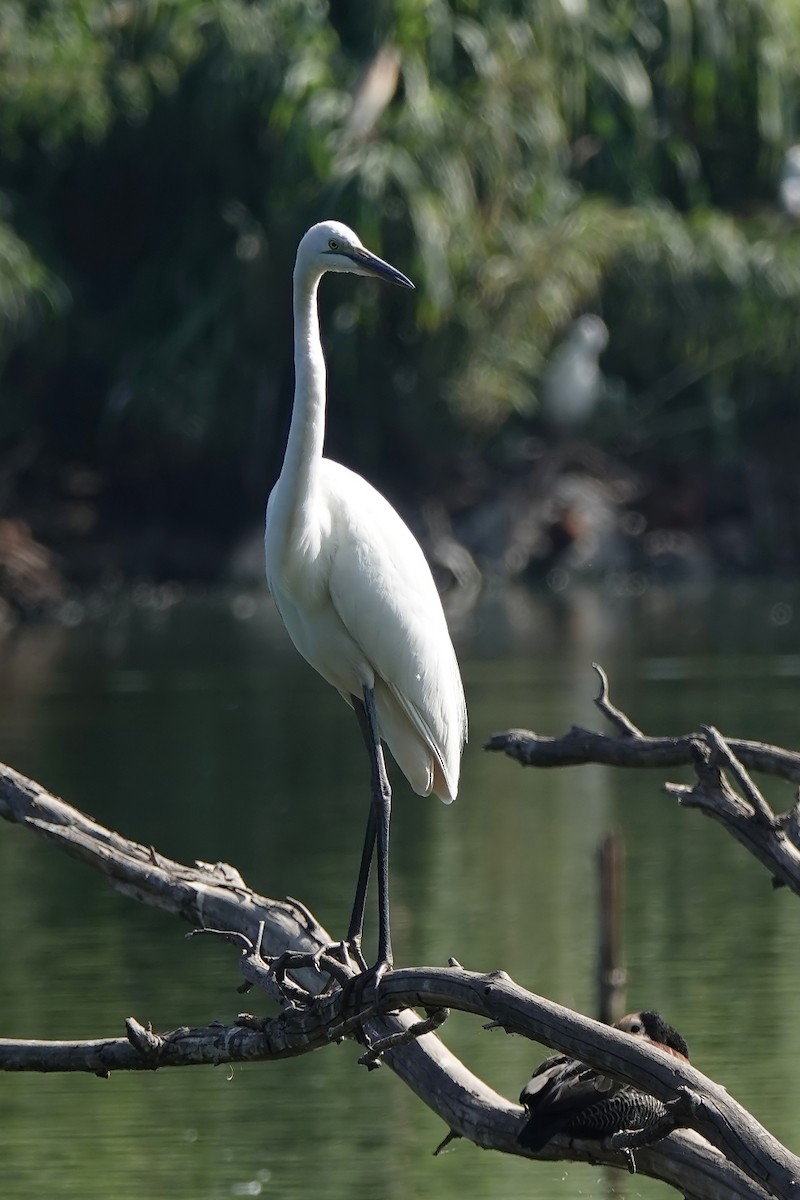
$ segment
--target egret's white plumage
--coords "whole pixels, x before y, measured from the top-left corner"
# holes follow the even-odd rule
[[[318,282],[326,271],[354,272],[412,286],[405,276],[366,250],[351,229],[329,220],[311,227],[299,244],[294,273],[295,398],[283,466],[267,505],[265,540],[268,583],[281,616],[298,651],[353,706],[373,704],[379,739],[383,739],[414,790],[421,795],[435,794],[448,803],[456,797],[461,753],[466,736],[466,708],[459,670],[438,593],[421,548],[393,507],[362,477],[323,456],[326,380],[317,309]]]
[[[553,429],[564,435],[572,432],[588,420],[601,397],[603,378],[599,365],[599,358],[608,343],[608,329],[600,317],[594,314],[584,314],[577,319],[549,362],[543,378],[541,398],[543,415]]]
[[[785,212],[794,218],[800,217],[800,145],[793,145],[787,149],[781,168],[778,184],[778,194],[780,203]]]
[[[367,687],[373,688],[380,732],[413,789],[422,796],[434,792],[449,803],[456,796],[465,722],[465,707],[458,668],[438,594],[420,546],[393,508],[363,477],[324,457],[312,485],[314,498],[298,522],[281,522],[281,481],[271,493],[267,521],[267,568],[270,587],[281,617],[298,651],[350,704]],[[292,532],[282,555],[276,553],[281,525]]]

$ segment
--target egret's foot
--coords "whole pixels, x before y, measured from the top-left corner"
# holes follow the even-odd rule
[[[380,996],[380,986],[383,979],[392,969],[392,962],[388,960],[380,960],[372,966],[364,969],[349,985],[355,1008],[373,1009],[376,1014],[380,1016],[384,1015],[386,1011]]]
[[[368,966],[363,954],[361,947],[361,935],[349,937],[341,943],[343,959],[349,964],[354,962],[361,974],[368,970]]]
[[[393,964],[390,960],[384,960],[376,963],[372,968],[369,968],[363,973],[372,978],[372,986],[376,1001],[378,1001],[378,994],[381,982],[385,975],[391,972]]]
[[[334,985],[343,987],[354,978],[360,978],[355,973],[358,966],[352,961],[347,945],[343,941],[323,946],[312,952],[288,950],[268,961],[269,971],[286,1000],[294,1007],[311,1003],[320,996],[327,994]],[[309,970],[328,978],[327,984],[319,990],[309,983],[304,984],[297,977],[298,972]]]

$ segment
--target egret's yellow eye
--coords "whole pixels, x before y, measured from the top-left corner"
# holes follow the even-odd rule
[[[328,245],[329,245],[329,249],[335,251],[339,249],[339,242],[335,239],[330,239]]]

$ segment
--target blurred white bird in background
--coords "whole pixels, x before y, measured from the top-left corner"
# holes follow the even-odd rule
[[[600,316],[585,313],[576,320],[548,363],[542,380],[541,395],[542,414],[548,425],[560,436],[568,436],[588,421],[602,395],[603,377],[599,364],[599,359],[608,342],[608,329]]]
[[[778,196],[780,204],[784,211],[792,217],[800,217],[800,145],[796,144],[788,148],[784,157],[780,172],[778,184]]]
[[[392,962],[388,885],[388,854],[391,794],[381,743],[385,741],[414,791],[451,802],[457,795],[461,755],[467,732],[466,706],[459,669],[436,586],[420,546],[392,506],[362,477],[323,456],[326,397],[326,370],[320,335],[317,296],[321,276],[328,271],[353,273],[414,287],[403,274],[364,248],[354,232],[338,222],[326,221],[309,228],[298,246],[293,281],[295,392],[291,422],[282,470],[268,500],[265,535],[267,580],[279,612],[297,650],[353,707],[370,757],[371,785],[369,816],[347,942],[363,970],[367,969],[361,949],[365,903],[371,865],[377,841],[379,922],[377,959],[370,971],[376,986]],[[298,754],[309,752],[303,740],[312,731],[298,730]]]

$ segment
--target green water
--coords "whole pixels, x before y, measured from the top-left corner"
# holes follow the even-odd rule
[[[586,768],[535,774],[481,748],[489,733],[514,725],[557,734],[574,722],[603,727],[594,709],[592,659],[609,669],[614,699],[649,733],[677,733],[711,722],[724,731],[796,746],[800,684],[800,594],[777,585],[723,588],[709,595],[575,591],[564,597],[491,596],[454,627],[472,719],[461,792],[452,808],[417,798],[397,781],[392,846],[393,925],[398,963],[442,963],[452,954],[470,969],[504,968],[521,984],[590,1013],[594,1010],[594,853],[608,830],[624,831],[626,851],[625,942],[629,1007],[657,1007],[684,1032],[697,1065],[724,1085],[795,1151],[800,1149],[798,902],[709,820],[679,808],[660,792],[661,774]],[[302,897],[334,935],[346,927],[366,811],[364,762],[355,724],[345,706],[294,654],[264,596],[165,602],[158,594],[143,592],[74,626],[26,628],[0,644],[0,757],[99,819],[177,859],[229,860],[261,892]],[[461,1141],[434,1160],[445,1127],[390,1072],[359,1069],[354,1045],[341,1045],[286,1063],[97,1078],[13,1076],[0,1079],[0,1194],[7,1200],[60,1197],[201,1200],[242,1195],[344,1199],[422,1196],[464,1200],[672,1194],[652,1181],[563,1164],[533,1164],[484,1153]],[[0,1036],[64,1038],[120,1035],[128,1014],[161,1028],[230,1018],[241,1008],[235,952],[221,944],[186,941],[178,921],[113,894],[98,876],[15,827],[0,824]],[[514,1098],[543,1050],[523,1040],[485,1032],[474,1019],[454,1014],[442,1036],[488,1083]],[[780,809],[791,803],[790,790],[774,783],[765,790]]]

